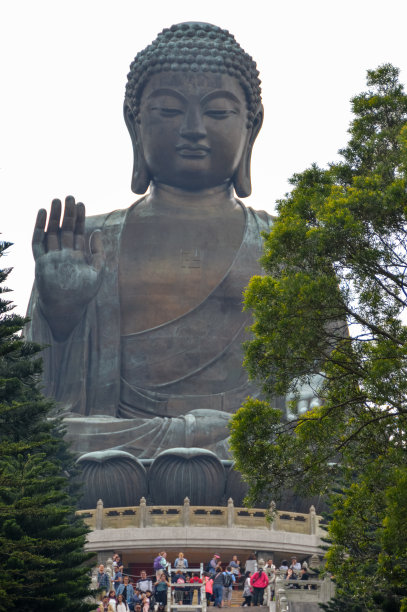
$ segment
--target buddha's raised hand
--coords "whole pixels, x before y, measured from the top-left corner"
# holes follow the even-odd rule
[[[322,401],[320,393],[324,379],[321,374],[315,374],[307,384],[303,384],[301,385],[297,383],[295,392],[287,393],[286,400],[286,415],[289,420],[295,419],[304,415],[308,411],[321,405]],[[296,402],[296,410],[294,414],[291,410],[291,403],[295,400]]]
[[[47,229],[46,231],[47,212],[44,208],[38,211],[32,242],[33,253],[36,264],[36,283],[40,298],[41,309],[48,322],[54,336],[58,341],[66,338],[80,319],[87,305],[94,297],[99,289],[105,261],[101,233],[98,229],[91,235],[88,251],[85,244],[85,206],[81,203],[75,204],[75,199],[69,195],[65,201],[65,208],[61,226],[61,201],[55,198],[52,202]]]

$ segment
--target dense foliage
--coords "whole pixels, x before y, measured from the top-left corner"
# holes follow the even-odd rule
[[[249,399],[232,420],[232,446],[238,467],[251,485],[249,497],[252,502],[258,497],[276,498],[278,491],[294,486],[301,493],[331,493],[332,517],[328,532],[332,542],[328,555],[328,567],[337,578],[339,604],[331,610],[397,610],[407,608],[407,528],[404,518],[407,511],[407,456],[407,330],[405,319],[407,300],[407,190],[407,97],[398,79],[398,70],[387,64],[368,72],[368,90],[352,99],[353,118],[348,145],[340,151],[341,161],[323,169],[314,166],[292,178],[293,190],[278,206],[279,216],[270,234],[265,239],[264,276],[253,277],[245,294],[245,305],[254,311],[253,340],[246,346],[246,365],[251,377],[260,382],[267,397],[290,394],[294,399],[285,418],[268,403]],[[315,399],[309,405],[309,412],[298,411],[298,389],[305,384],[312,386]],[[333,493],[332,486],[341,481],[340,492]]]
[[[25,341],[19,333],[25,322],[24,318],[13,314],[11,302],[2,298],[0,302],[0,568],[0,611],[85,611],[92,609],[83,599],[89,595],[90,571],[82,564],[90,557],[83,550],[87,530],[82,521],[75,517],[72,497],[73,489],[69,475],[75,471],[74,461],[63,440],[60,421],[50,418],[52,405],[40,392],[41,361],[39,357],[40,347]],[[4,284],[10,271],[3,268],[0,272],[0,295],[8,291]],[[0,242],[0,256],[3,256],[8,244]]]

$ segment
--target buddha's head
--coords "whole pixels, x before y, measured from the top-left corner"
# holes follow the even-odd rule
[[[176,24],[159,34],[156,40],[136,56],[128,76],[124,106],[124,114],[133,144],[134,158],[132,189],[135,193],[144,194],[151,181],[193,191],[214,187],[226,183],[232,183],[238,196],[245,197],[251,194],[250,163],[253,144],[261,127],[263,115],[260,84],[255,62],[243,50],[229,32],[213,25],[196,22]]]

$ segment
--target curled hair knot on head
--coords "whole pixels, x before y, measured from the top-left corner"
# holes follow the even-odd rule
[[[251,127],[256,113],[261,103],[261,92],[259,75],[254,60],[240,46],[229,32],[211,24],[195,22],[184,22],[164,29],[146,49],[138,53],[131,65],[126,87],[125,100],[132,112],[133,117],[137,120],[140,108],[140,101],[143,90],[151,74],[166,71],[191,70],[195,72],[210,72],[222,74],[228,74],[238,80],[245,94],[247,103],[247,126]]]

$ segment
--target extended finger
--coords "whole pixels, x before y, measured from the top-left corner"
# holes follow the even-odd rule
[[[298,414],[304,414],[308,409],[308,400],[304,399],[299,401],[297,406]]]
[[[74,232],[76,216],[76,212],[75,199],[71,196],[67,196],[65,200],[65,207],[63,219],[61,229],[61,248],[66,248],[73,249],[74,245]]]
[[[45,253],[45,228],[47,216],[47,213],[45,209],[40,209],[38,212],[34,229],[32,241],[32,247],[34,258],[35,260]]]
[[[51,205],[51,209],[49,217],[47,232],[46,236],[47,248],[48,251],[57,250],[59,249],[59,241],[58,236],[60,219],[61,215],[61,201],[58,199],[54,199]]]
[[[99,230],[95,230],[92,234],[90,240],[90,247],[91,251],[92,263],[93,267],[97,270],[101,270],[104,264],[105,257],[103,244],[102,237],[102,232]]]
[[[79,250],[84,251],[85,245],[85,240],[84,236],[85,232],[85,208],[84,204],[80,202],[76,206],[76,218],[74,238],[74,246],[75,250]]]

